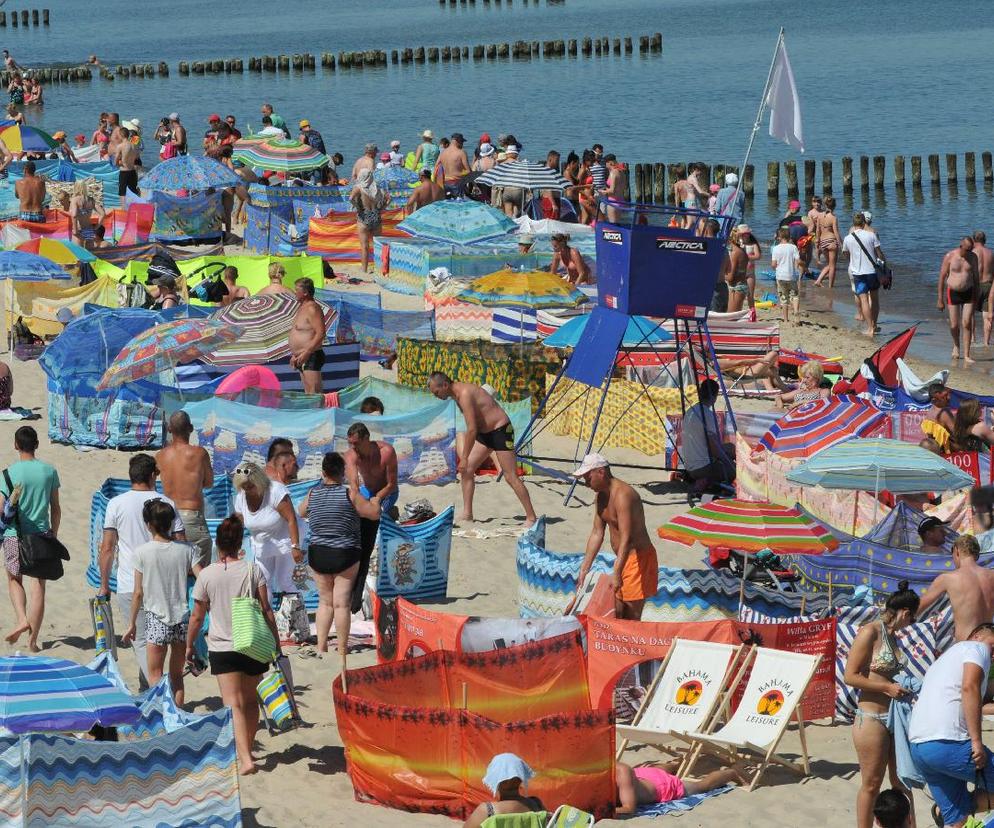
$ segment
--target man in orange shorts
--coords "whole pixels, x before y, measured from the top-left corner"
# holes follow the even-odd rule
[[[591,566],[603,543],[606,527],[610,527],[610,540],[616,559],[611,578],[615,599],[615,613],[617,618],[640,621],[645,601],[656,594],[658,586],[658,565],[657,556],[646,529],[643,505],[640,497],[630,485],[614,477],[607,460],[598,453],[587,454],[573,476],[580,479],[596,493],[593,527],[587,543],[585,555],[579,572],[578,587],[582,585]]]

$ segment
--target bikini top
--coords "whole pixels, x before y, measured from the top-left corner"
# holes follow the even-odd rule
[[[881,631],[881,645],[877,655],[870,661],[870,670],[886,677],[891,677],[901,669],[902,665],[900,657],[897,652],[892,634],[887,629],[882,619],[880,623]]]

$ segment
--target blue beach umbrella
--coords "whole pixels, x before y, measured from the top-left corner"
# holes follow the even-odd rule
[[[632,316],[629,320],[622,342],[623,347],[649,346],[673,340],[672,335],[655,322],[643,316]],[[580,339],[590,317],[589,313],[571,318],[565,322],[552,334],[543,341],[545,346],[558,348],[575,347]]]
[[[71,278],[70,274],[50,259],[37,255],[17,250],[0,251],[0,280],[31,281],[66,280]]]
[[[110,727],[132,723],[139,719],[140,711],[132,699],[106,678],[88,668],[68,660],[43,656],[15,656],[0,657],[0,725],[15,734],[44,731],[88,731],[94,724]]]
[[[373,174],[374,181],[378,184],[391,188],[408,188],[416,184],[419,179],[418,173],[405,168],[392,165],[375,170]]]
[[[786,479],[802,485],[818,485],[824,488],[875,492],[886,490],[894,494],[901,494],[957,490],[974,485],[973,477],[946,460],[914,444],[883,438],[855,438],[826,448],[789,472]]]
[[[190,190],[205,190],[211,188],[222,188],[238,186],[246,182],[232,170],[214,159],[187,155],[174,157],[158,164],[140,181],[140,187],[146,190],[167,191]]]
[[[398,225],[398,228],[412,235],[442,243],[463,245],[498,238],[516,229],[516,223],[497,209],[479,202],[463,199],[455,199],[435,202],[419,209]]]

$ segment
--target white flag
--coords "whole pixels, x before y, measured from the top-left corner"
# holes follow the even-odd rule
[[[804,153],[803,133],[799,99],[792,70],[782,37],[774,61],[767,101],[770,111],[769,133],[771,137],[777,138],[794,147]]]

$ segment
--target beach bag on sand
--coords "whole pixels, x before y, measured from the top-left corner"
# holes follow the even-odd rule
[[[264,664],[272,662],[277,654],[277,646],[263,613],[257,597],[258,582],[256,577],[257,567],[250,563],[251,570],[248,578],[249,586],[248,594],[235,597],[232,602],[232,634],[234,650]]]
[[[302,644],[310,639],[310,623],[305,606],[299,594],[283,594],[279,607],[275,615],[278,633],[282,643]]]
[[[289,658],[282,656],[273,663],[271,672],[263,678],[257,686],[257,692],[267,727],[271,735],[298,727],[302,722],[295,700],[292,677],[289,668]]]
[[[117,655],[112,610],[109,596],[98,596],[90,599],[89,606],[94,635],[96,655],[100,655],[105,652],[109,652],[116,661]]]

